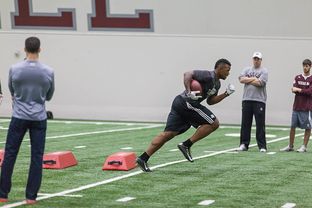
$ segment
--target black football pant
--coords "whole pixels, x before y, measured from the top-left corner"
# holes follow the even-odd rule
[[[245,144],[248,150],[251,138],[251,130],[253,118],[253,116],[255,117],[256,125],[256,138],[259,150],[260,149],[262,148],[267,149],[266,146],[265,125],[265,107],[266,107],[265,103],[254,101],[243,101],[242,104],[242,118],[241,127],[240,144]]]

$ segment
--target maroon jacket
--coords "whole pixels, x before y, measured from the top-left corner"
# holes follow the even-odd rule
[[[296,76],[294,82],[293,81],[293,86],[299,88],[303,90],[299,93],[296,93],[293,106],[293,110],[298,111],[311,111],[312,109],[312,75],[305,77],[301,74]]]

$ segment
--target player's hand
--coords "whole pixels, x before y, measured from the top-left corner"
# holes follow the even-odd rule
[[[199,91],[192,91],[188,93],[187,92],[187,97],[188,97],[193,100],[197,100],[203,97],[200,95],[196,95],[201,92]]]
[[[293,87],[292,88],[292,92],[295,93],[300,93],[302,89],[301,88]]]
[[[233,84],[229,84],[226,89],[225,95],[226,94],[228,96],[235,92],[235,88]]]

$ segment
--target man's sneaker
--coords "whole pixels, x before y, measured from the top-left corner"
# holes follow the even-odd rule
[[[190,150],[190,148],[185,146],[186,145],[182,145],[184,144],[182,143],[178,144],[177,146],[179,149],[183,154],[186,159],[191,162],[194,162],[191,155]]]
[[[294,151],[293,147],[290,147],[289,145],[284,148],[280,149],[280,151],[291,152],[289,151]]]
[[[26,199],[26,204],[30,205],[35,204],[38,202],[36,200]]]
[[[147,172],[152,172],[152,170],[148,167],[147,162],[146,162],[142,159],[139,157],[136,159],[136,161],[138,165],[142,170],[142,171]]]
[[[0,203],[4,203],[8,202],[8,199],[6,198],[0,198]]]
[[[261,148],[260,151],[262,153],[264,153],[268,151],[264,148]]]
[[[302,153],[306,152],[307,150],[307,149],[303,144],[298,150],[297,148],[297,152]]]
[[[247,151],[247,149],[245,144],[242,144],[235,150],[240,151]]]

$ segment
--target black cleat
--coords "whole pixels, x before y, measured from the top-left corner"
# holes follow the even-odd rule
[[[144,172],[152,172],[152,170],[148,167],[147,162],[146,162],[142,159],[139,157],[136,159],[136,161],[138,165],[142,170]]]
[[[191,162],[194,162],[194,160],[193,160],[190,152],[190,148],[185,146],[186,145],[182,145],[184,144],[182,143],[178,144],[177,146],[179,149],[183,154],[186,159]]]

